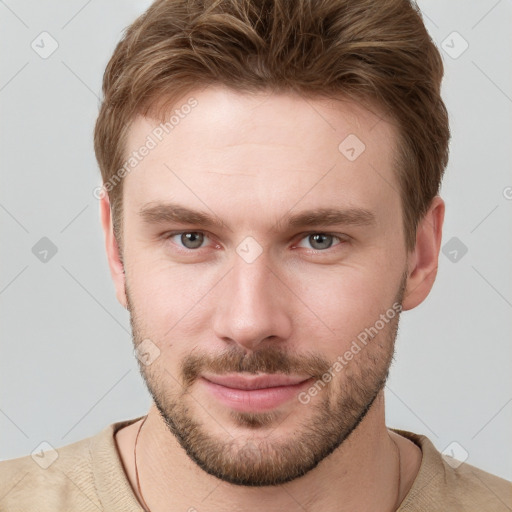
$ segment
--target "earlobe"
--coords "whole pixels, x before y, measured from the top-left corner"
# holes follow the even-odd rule
[[[121,257],[118,244],[113,232],[113,228],[109,198],[107,192],[100,200],[100,218],[104,234],[107,257],[111,275],[116,289],[116,296],[121,305],[126,309],[127,305],[125,282],[125,272],[123,263]]]
[[[412,309],[424,301],[430,292],[434,283],[437,273],[439,253],[441,244],[443,220],[444,222],[445,202],[437,195],[432,201],[428,210],[419,223],[417,228],[415,248],[408,254],[408,278],[403,300],[403,310],[407,310]]]

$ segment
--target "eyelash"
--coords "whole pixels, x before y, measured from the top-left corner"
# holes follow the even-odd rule
[[[338,239],[339,243],[327,248],[322,250],[316,249],[307,249],[309,253],[318,254],[325,253],[329,252],[329,250],[342,245],[348,241],[346,235],[342,235],[338,234],[320,231],[310,231],[312,232],[303,233],[300,241],[305,239],[312,235],[319,234],[328,236],[332,236],[333,238]],[[204,235],[208,238],[210,238],[207,233],[203,231],[198,231],[190,230],[188,231],[178,231],[166,233],[163,237],[165,240],[169,240],[175,236],[190,233],[198,233]],[[186,253],[200,252],[199,251],[205,247],[201,247],[194,249],[190,249],[182,247],[176,244],[179,251]]]

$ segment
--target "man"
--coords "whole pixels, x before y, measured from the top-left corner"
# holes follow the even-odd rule
[[[221,0],[214,2],[163,0],[155,2],[126,32],[106,70],[103,87],[104,99],[96,126],[95,148],[104,183],[98,194],[109,263],[119,302],[129,310],[140,371],[155,402],[146,416],[112,424],[97,435],[59,449],[59,458],[44,470],[27,457],[1,463],[2,510],[209,511],[336,511],[511,510],[512,484],[468,464],[457,465],[443,458],[426,436],[385,427],[384,387],[391,363],[400,314],[419,305],[428,295],[435,280],[445,207],[437,192],[448,160],[449,126],[440,91],[443,69],[440,55],[428,36],[417,9],[406,0],[296,0]]]

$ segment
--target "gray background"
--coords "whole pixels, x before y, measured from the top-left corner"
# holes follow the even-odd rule
[[[150,403],[132,352],[128,313],[117,303],[107,264],[100,225],[98,203],[91,191],[101,183],[92,145],[93,126],[97,115],[102,74],[122,30],[147,8],[150,2],[130,0],[48,2],[0,0],[0,146],[1,166],[0,209],[1,233],[0,255],[1,347],[0,458],[7,459],[28,454],[44,440],[56,448],[95,434],[109,423],[145,414]],[[438,278],[430,297],[417,309],[402,315],[396,358],[386,392],[388,425],[427,435],[441,452],[455,440],[454,454],[466,456],[468,462],[510,480],[512,476],[510,432],[512,425],[511,319],[512,305],[512,176],[510,171],[512,138],[512,5],[510,1],[420,1],[427,28],[442,51],[446,72],[442,94],[450,114],[452,134],[450,161],[442,191],[447,208]],[[44,59],[30,45],[45,30],[59,43],[56,52]],[[40,261],[31,249],[45,236],[57,247],[57,254],[48,253],[46,262]],[[470,45],[461,55],[463,42],[454,30]]]

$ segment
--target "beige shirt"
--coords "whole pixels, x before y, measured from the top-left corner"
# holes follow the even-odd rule
[[[60,512],[100,512],[143,512],[126,476],[114,437],[116,431],[141,419],[141,417],[111,424],[96,435],[52,451],[22,457],[0,462],[0,512]],[[398,510],[402,512],[468,511],[475,512],[510,512],[512,508],[512,483],[468,464],[464,463],[455,468],[456,464],[447,462],[427,437],[398,429],[390,429],[414,442],[422,449],[422,462],[414,483]]]

